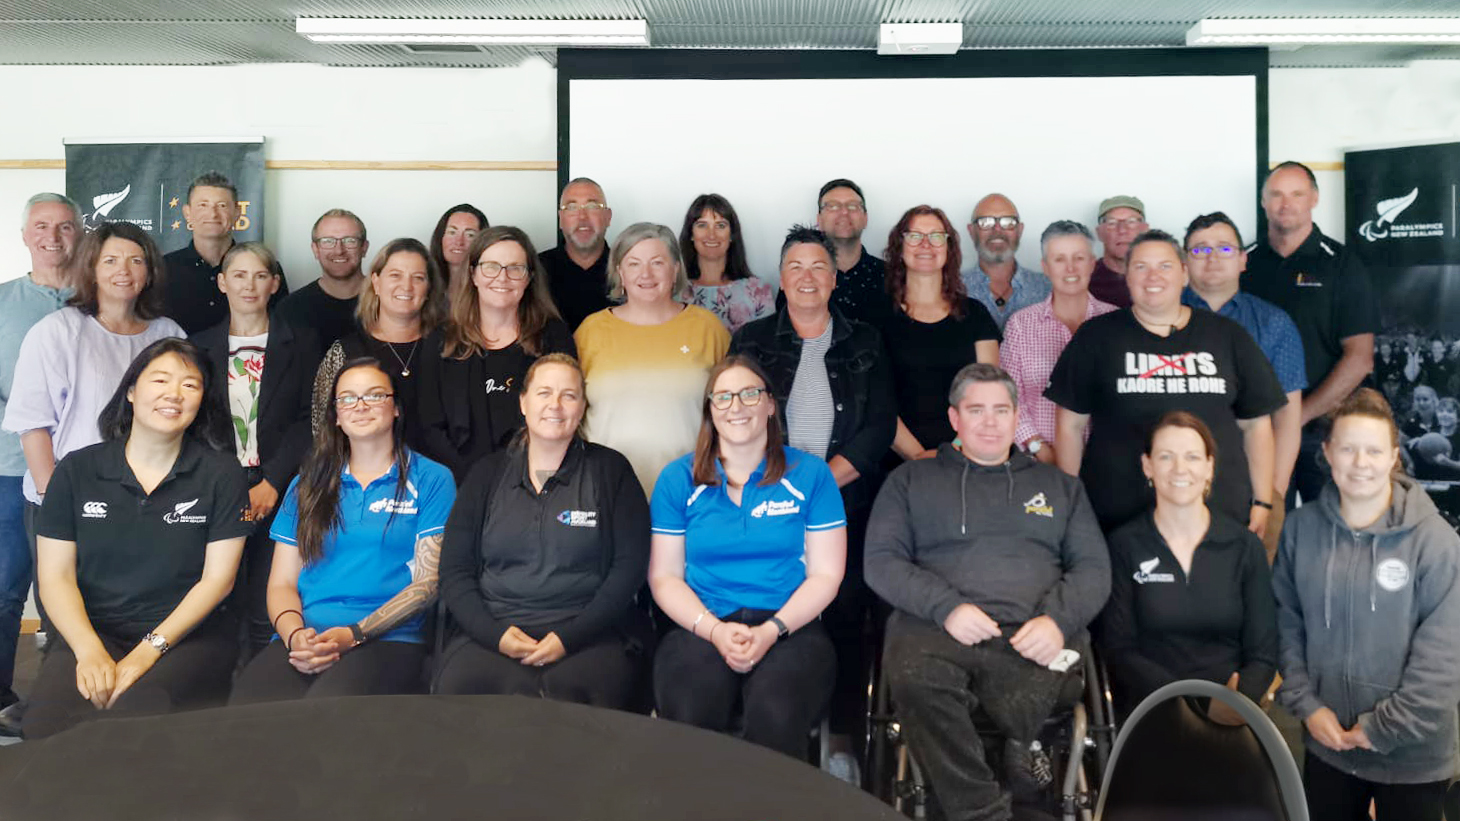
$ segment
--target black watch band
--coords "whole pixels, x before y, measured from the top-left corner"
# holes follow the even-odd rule
[[[367,637],[365,635],[358,624],[359,623],[354,623],[348,626],[352,636],[353,642],[353,646],[358,646],[365,643]]]
[[[778,631],[778,638],[785,638],[790,632],[786,624],[777,616],[772,616],[766,620],[775,625]]]
[[[1251,501],[1252,506],[1260,507],[1270,511],[1274,509],[1274,507],[1272,503],[1259,500],[1254,498]]]

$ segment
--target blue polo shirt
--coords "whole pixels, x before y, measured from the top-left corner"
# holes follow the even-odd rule
[[[1285,311],[1261,298],[1239,291],[1215,313],[1235,321],[1248,331],[1272,366],[1284,393],[1305,390],[1308,386],[1304,349],[1297,327]],[[1188,286],[1183,292],[1182,303],[1190,307],[1210,310],[1208,303]]]
[[[325,535],[322,558],[304,567],[297,582],[306,626],[321,630],[353,624],[366,618],[411,583],[417,540],[443,531],[457,492],[450,470],[440,464],[411,451],[409,457],[406,486],[401,498],[396,498],[398,471],[396,466],[363,489],[345,467],[341,479],[338,528]],[[297,546],[298,504],[298,476],[291,483],[269,533],[278,542]],[[424,612],[378,639],[423,643]]]
[[[652,532],[685,538],[685,581],[710,611],[722,618],[742,608],[779,610],[806,578],[805,533],[846,527],[842,498],[828,464],[812,455],[786,445],[784,449],[787,468],[781,482],[762,486],[765,461],[750,475],[738,506],[727,496],[724,470],[716,459],[719,485],[697,485],[692,478],[693,452],[666,465],[656,483],[651,502]]]

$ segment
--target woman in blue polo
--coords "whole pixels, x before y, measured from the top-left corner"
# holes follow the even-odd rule
[[[745,739],[799,758],[804,754],[807,736],[825,709],[835,678],[835,651],[818,618],[834,598],[844,574],[846,539],[844,510],[835,479],[824,461],[785,444],[765,372],[750,358],[730,355],[710,371],[696,450],[670,463],[660,474],[651,500],[652,536],[649,582],[656,603],[676,625],[661,642],[654,663],[654,686],[659,716],[722,732],[730,728],[736,703],[742,703]]]
[[[253,659],[236,681],[232,704],[301,698],[408,693],[420,690],[426,652],[423,633],[424,612],[436,596],[438,560],[443,530],[456,494],[450,470],[410,450],[403,442],[403,421],[392,378],[378,360],[363,358],[346,362],[336,376],[323,425],[297,477],[291,484],[270,532],[277,544],[267,590],[269,616],[280,639]]]

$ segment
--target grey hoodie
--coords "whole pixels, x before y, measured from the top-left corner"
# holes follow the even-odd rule
[[[1019,451],[997,467],[977,465],[949,444],[940,445],[935,459],[909,461],[891,473],[875,501],[865,541],[865,575],[868,585],[895,608],[939,626],[959,603],[973,603],[1002,626],[1018,626],[1039,615],[1049,615],[1060,628],[1068,644],[1073,644],[1105,604],[1110,588],[1109,552],[1080,481]]]
[[[1361,532],[1351,530],[1340,516],[1338,490],[1330,482],[1316,503],[1293,511],[1286,521],[1273,575],[1280,640],[1281,703],[1304,721],[1323,706],[1331,708],[1345,729],[1359,723],[1375,750],[1332,751],[1305,733],[1307,751],[1340,770],[1376,783],[1423,783],[1451,778],[1457,765],[1457,704],[1460,700],[1460,537],[1442,518],[1424,490],[1407,477],[1395,477],[1390,511]]]

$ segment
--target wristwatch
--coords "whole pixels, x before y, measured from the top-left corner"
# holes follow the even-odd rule
[[[149,632],[142,638],[142,642],[149,645],[158,651],[160,655],[165,654],[170,649],[170,645],[167,639],[160,634]]]
[[[785,638],[790,632],[786,624],[780,619],[779,617],[773,616],[766,620],[775,626],[778,632],[778,638]]]
[[[367,638],[361,629],[358,623],[352,623],[349,627],[352,637],[353,642],[351,647],[357,647],[364,643]]]
[[[1029,454],[1034,455],[1038,454],[1044,445],[1043,439],[1035,438],[1026,443],[1026,449]]]

